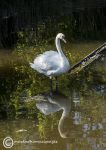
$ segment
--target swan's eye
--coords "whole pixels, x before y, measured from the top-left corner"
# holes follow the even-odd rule
[[[62,35],[62,38],[65,38],[65,35]]]
[[[63,39],[64,37],[62,34],[61,38]]]

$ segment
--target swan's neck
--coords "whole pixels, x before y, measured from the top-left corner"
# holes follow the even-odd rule
[[[61,117],[59,121],[58,128],[59,134],[60,132],[61,137],[66,138],[67,136],[66,137],[67,131],[64,131],[64,124],[65,120],[68,116],[69,115],[69,111],[68,111],[65,109],[63,109],[63,112]]]
[[[61,47],[60,40],[58,37],[56,37],[55,42],[58,53],[62,56],[64,55],[64,54]]]

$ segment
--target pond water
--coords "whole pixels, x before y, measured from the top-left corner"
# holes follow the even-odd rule
[[[18,67],[14,62],[13,68],[6,64],[4,69],[0,69],[1,75],[0,81],[1,85],[0,119],[1,117],[0,126],[0,148],[1,150],[5,149],[3,145],[3,140],[7,137],[12,137],[7,142],[10,146],[13,139],[14,143],[12,149],[15,150],[40,150],[79,150],[104,150],[106,147],[106,100],[106,57],[104,56],[89,65],[84,70],[79,73],[71,74],[65,74],[59,78],[59,92],[54,92],[50,96],[50,81],[45,77],[41,75],[37,74],[27,66],[22,67],[21,63]],[[55,91],[55,80],[53,80],[54,86]],[[83,57],[81,55],[79,59]]]

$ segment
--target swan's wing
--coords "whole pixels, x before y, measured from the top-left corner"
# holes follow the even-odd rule
[[[38,103],[36,103],[36,106],[43,114],[48,115],[55,112],[59,111],[61,109],[58,105],[47,102],[43,102],[45,101]]]
[[[60,58],[58,52],[54,51],[47,51],[42,54],[38,55],[38,56],[34,61],[34,62],[31,67],[41,73],[45,73],[49,70],[56,70],[59,66]]]
[[[42,55],[48,57],[50,57],[54,55],[57,55],[59,53],[57,51],[49,50],[51,51],[47,51],[42,54],[41,53],[38,57]]]

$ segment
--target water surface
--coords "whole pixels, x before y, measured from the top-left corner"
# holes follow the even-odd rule
[[[37,102],[36,103],[37,98],[32,99],[30,98],[37,95],[39,101],[39,93],[49,93],[50,89],[50,82],[47,78],[43,76],[38,74],[29,68],[29,66],[25,65],[21,65],[25,62],[23,61],[17,65],[17,60],[15,65],[14,60],[11,67],[8,62],[4,66],[4,70],[2,64],[0,69],[1,75],[0,79],[1,85],[1,98],[0,113],[1,111],[0,119],[1,117],[0,126],[0,149],[4,149],[2,142],[5,137],[9,136],[15,141],[24,141],[24,143],[15,143],[12,149],[17,150],[24,150],[29,149],[33,150],[37,149],[44,150],[48,149],[51,150],[78,150],[104,150],[106,145],[105,146],[106,134],[106,94],[106,60],[105,56],[99,59],[79,73],[71,75],[70,74],[64,75],[59,78],[59,91],[58,96],[54,98],[58,103],[62,103],[62,95],[64,98],[64,104],[65,106],[68,100],[70,106],[70,111],[65,119],[61,129],[62,134],[68,133],[64,139],[58,129],[59,120],[60,120],[63,110],[56,107],[54,111],[55,104],[52,108],[51,106],[47,104],[48,102],[46,98],[46,103],[40,104],[44,110],[43,106],[50,106],[53,110],[53,112],[48,111],[48,115],[44,115],[36,106]],[[81,50],[80,52],[80,56],[72,60],[74,62],[83,58]],[[11,61],[9,57],[7,57],[11,54],[6,54],[7,62]],[[55,79],[54,82],[54,91],[55,89]],[[98,42],[94,47],[97,47]],[[25,143],[25,141],[30,142],[30,143]],[[30,141],[35,141],[35,144]],[[18,57],[19,55],[14,54]],[[4,59],[4,55],[2,58]],[[2,119],[7,118],[9,119]]]

